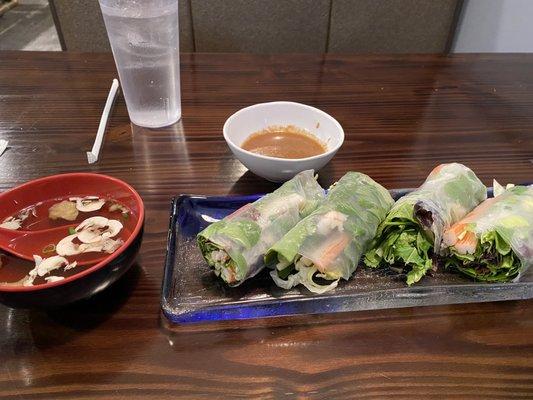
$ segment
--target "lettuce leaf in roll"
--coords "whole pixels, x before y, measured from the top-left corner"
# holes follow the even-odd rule
[[[289,289],[301,283],[313,293],[322,293],[335,287],[341,278],[348,280],[355,270],[361,257],[368,248],[380,223],[384,218],[394,202],[387,190],[364,174],[350,171],[338,181],[330,190],[325,202],[313,213],[301,221],[268,251],[265,258],[267,265],[272,268],[271,275],[275,283],[282,288]]]
[[[533,264],[533,186],[516,186],[503,190],[496,190],[495,194],[502,193],[493,198],[486,200],[463,219],[455,224],[445,232],[443,242],[448,251],[446,266],[480,281],[493,282],[504,282],[516,279],[528,268]]]
[[[215,274],[231,286],[237,286],[245,280],[254,276],[264,267],[264,255],[268,249],[303,218],[315,210],[325,197],[324,191],[317,182],[312,169],[300,173],[273,192],[254,202],[246,205],[225,218],[210,225],[198,234],[197,241],[201,252],[205,260],[214,270]]]
[[[424,183],[417,189],[401,198],[396,202],[379,228],[371,250],[366,253],[364,262],[369,267],[375,268],[385,266],[399,272],[406,273],[406,281],[408,285],[418,282],[427,272],[433,268],[435,255],[440,253],[442,237],[445,230],[467,214],[486,198],[486,188],[473,172],[464,165],[456,163],[438,165],[429,175]]]

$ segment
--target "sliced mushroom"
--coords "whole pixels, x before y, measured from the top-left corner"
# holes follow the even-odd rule
[[[116,220],[108,220],[108,225],[107,223],[108,228],[106,231],[102,232],[102,237],[107,238],[112,238],[118,235],[122,229],[123,225],[120,221]]]
[[[87,196],[82,198],[76,197],[70,198],[71,201],[76,201],[76,207],[79,211],[84,212],[90,212],[100,210],[107,201],[96,196]]]
[[[84,253],[95,252],[100,252],[104,251],[104,244],[108,249],[110,245],[105,242],[110,241],[115,242],[111,239],[101,239],[95,242],[89,243],[83,243],[79,244],[73,243],[74,239],[78,238],[78,234],[74,234],[66,237],[59,242],[56,246],[56,251],[59,255],[64,256],[71,256],[80,254]]]
[[[37,255],[33,255],[35,265],[37,266],[42,262],[43,258],[41,256]]]
[[[38,276],[42,277],[48,274],[52,271],[64,267],[64,271],[73,268],[78,264],[75,262],[70,264],[64,257],[59,256],[55,256],[48,258],[43,258],[37,255],[33,255],[35,266],[25,277],[18,281],[14,282],[0,282],[0,285],[13,286],[33,286],[34,281]],[[44,278],[46,282],[56,282],[65,279],[64,277],[56,276],[50,276]]]
[[[35,277],[27,276],[25,277],[19,281],[22,286],[33,286],[33,284]]]
[[[53,256],[48,258],[42,259],[37,263],[36,259],[36,265],[35,269],[38,276],[42,277],[46,275],[52,271],[68,265],[69,263],[67,259],[61,256]],[[30,276],[32,275],[30,271]]]
[[[10,216],[4,219],[0,225],[0,229],[1,228],[12,230],[17,230],[21,228],[23,222],[29,217],[30,213],[34,215],[36,214],[36,210],[34,206],[28,207],[22,210],[15,216]]]
[[[114,252],[124,244],[124,241],[121,239],[114,240],[112,239],[106,239],[105,241],[104,239],[102,250],[107,253],[111,254]]]
[[[8,217],[0,224],[0,228],[2,228],[12,230],[16,230],[20,229],[22,221],[13,217]]]
[[[62,219],[69,221],[74,221],[78,217],[79,213],[78,209],[76,208],[76,204],[67,200],[55,204],[49,208],[49,218],[53,220]]]
[[[56,252],[61,256],[70,256],[80,254],[82,253],[79,249],[79,245],[74,243],[73,240],[77,238],[78,234],[77,233],[68,236],[62,239],[56,246]]]
[[[99,227],[104,228],[106,227],[109,220],[107,218],[99,216],[97,216],[86,219],[78,225],[75,229],[78,233],[79,232],[86,229],[94,227]]]
[[[64,277],[58,276],[49,276],[44,278],[47,283],[55,282],[60,281],[65,279]]]
[[[77,234],[78,239],[83,243],[86,244],[96,243],[101,241],[102,240],[102,236],[101,232],[97,229],[93,229],[89,228],[85,230],[83,230]]]
[[[77,262],[75,261],[72,263],[71,263],[64,267],[64,271],[65,271],[75,268],[77,266]]]
[[[31,213],[34,209],[35,211],[35,207],[29,207],[19,211],[18,215],[14,218],[19,219],[22,221],[27,220],[30,215],[30,211]]]
[[[56,246],[56,253],[62,256],[69,256],[91,252],[105,252],[111,254],[123,244],[122,239],[113,240],[112,238],[119,234],[123,227],[122,223],[117,220],[110,220],[104,217],[96,216],[85,220],[75,228],[75,233],[63,238]],[[76,243],[75,240],[77,240],[82,243]]]
[[[102,217],[95,217],[84,220],[79,226],[74,229],[78,233],[78,239],[83,243],[95,243],[104,239],[115,237],[122,230],[123,226],[121,222],[117,220],[112,220]]]
[[[119,203],[113,203],[109,206],[109,210],[110,212],[121,211],[121,213],[125,215],[129,214],[130,210],[125,206]]]
[[[37,255],[34,255],[35,267],[30,271],[26,277],[17,282],[13,283],[13,285],[32,286],[35,279],[39,276],[41,277],[45,275],[54,270],[61,268],[61,267],[70,265],[66,259],[59,256],[55,256],[48,258],[43,259],[43,258]]]
[[[56,252],[62,256],[70,256],[92,252],[104,252],[111,254],[119,248],[124,242],[121,238],[116,240],[109,238],[102,238],[99,242],[77,244],[73,242],[77,235],[78,234],[71,235],[61,240],[56,247]],[[65,267],[65,270],[72,268],[75,266]]]
[[[20,211],[16,218],[20,220],[21,222],[25,220],[29,217],[30,213],[32,213],[32,215],[36,216],[36,210],[34,206],[30,206],[32,207],[28,207]]]

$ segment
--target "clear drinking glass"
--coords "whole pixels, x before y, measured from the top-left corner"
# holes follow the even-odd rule
[[[178,9],[178,0],[99,0],[100,5],[111,45],[130,118],[136,125],[153,128],[171,125],[181,118]]]

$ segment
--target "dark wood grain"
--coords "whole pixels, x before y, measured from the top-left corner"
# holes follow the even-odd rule
[[[239,108],[257,102],[286,99],[318,106],[338,119],[347,133],[346,142],[333,161],[321,173],[321,183],[327,185],[351,169],[366,172],[390,188],[418,185],[434,164],[455,160],[470,165],[487,184],[493,176],[503,182],[533,181],[533,55],[377,56],[269,56],[185,54],[182,58],[183,120],[171,129],[151,130],[130,127],[122,96],[116,104],[100,163],[88,167],[84,155],[91,145],[115,69],[110,55],[89,54],[0,52],[0,138],[9,140],[11,146],[0,159],[0,191],[34,178],[59,172],[88,171],[106,173],[130,182],[143,196],[147,210],[146,233],[138,263],[117,285],[92,299],[54,312],[14,310],[0,306],[0,399],[123,399],[220,398],[379,399],[389,396],[398,399],[492,399],[533,398],[533,301],[431,307],[236,323],[190,328],[167,327],[158,312],[170,196],[182,193],[224,194],[265,192],[275,186],[252,175],[234,159],[222,139],[221,129],[225,119]]]

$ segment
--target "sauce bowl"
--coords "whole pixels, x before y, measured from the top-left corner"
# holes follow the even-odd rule
[[[344,131],[338,121],[328,114],[314,107],[294,102],[278,101],[279,102],[260,103],[241,109],[229,117],[226,121],[223,128],[223,135],[229,147],[238,160],[254,173],[270,181],[279,182],[287,181],[302,171],[310,169],[317,171],[329,162],[344,142]],[[305,130],[325,144],[327,148],[326,152],[315,156],[297,159],[292,159],[273,157],[258,154],[242,149],[241,145],[252,134],[272,126],[286,126],[291,125]]]

